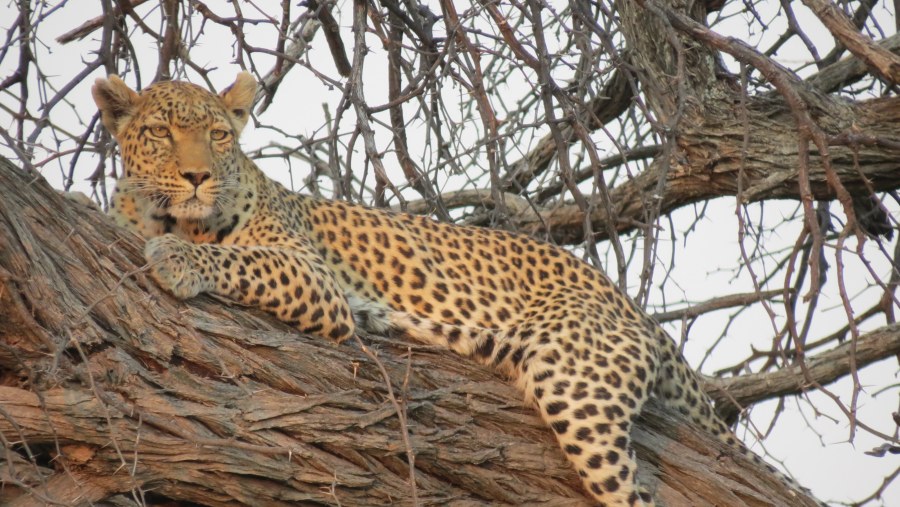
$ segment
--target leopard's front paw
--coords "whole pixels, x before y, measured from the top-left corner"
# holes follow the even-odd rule
[[[205,273],[203,268],[196,258],[194,245],[179,238],[171,233],[147,240],[145,248],[145,258],[150,266],[150,275],[161,287],[180,299],[187,299],[193,297],[206,290],[205,283]]]

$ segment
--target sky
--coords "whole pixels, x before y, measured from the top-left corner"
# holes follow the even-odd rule
[[[857,500],[874,491],[885,477],[900,465],[896,457],[875,458],[864,453],[884,442],[863,431],[857,431],[851,442],[849,420],[826,395],[814,392],[802,397],[785,399],[784,411],[764,441],[758,443],[752,431],[739,427],[738,434],[756,451],[772,462],[779,461],[802,484],[811,488],[819,498],[832,502]],[[656,255],[662,267],[674,259],[675,269],[667,273],[657,270],[650,310],[677,307],[680,302],[699,302],[725,294],[753,291],[753,286],[745,271],[736,275],[732,269],[740,257],[735,199],[725,198],[710,202],[701,215],[696,206],[678,210],[660,224],[664,229]],[[683,352],[690,363],[708,374],[746,357],[751,348],[769,348],[773,329],[763,308],[757,304],[741,312],[727,311],[706,316],[692,326]],[[322,127],[335,110],[341,93],[304,69],[297,69],[288,76],[274,105],[260,118],[268,125],[275,125],[310,138],[324,135]],[[91,42],[61,46],[53,39],[99,13],[99,2],[88,8],[65,8],[64,15],[49,16],[39,35],[41,69],[56,73],[50,79],[65,83],[94,57],[87,52]],[[898,411],[899,396],[897,359],[887,359],[858,373],[862,389],[857,417],[887,434],[895,432],[890,413]],[[230,34],[221,30],[217,38],[208,36],[190,52],[192,60],[200,66],[216,68],[209,76],[219,90],[231,82],[240,68],[234,64],[231,44],[209,41],[229,41]],[[765,248],[772,253],[791,246],[799,229],[774,225],[795,212],[796,202],[778,202],[749,208],[752,215],[765,214],[759,222],[773,227],[763,233]],[[92,79],[104,76],[100,69],[69,93],[72,108],[55,108],[52,121],[79,133],[95,113],[89,90]],[[773,24],[770,31],[754,30],[749,18],[736,15],[726,26],[729,34],[752,44],[778,35],[777,2],[768,2],[760,12],[765,22]],[[857,259],[847,254],[848,292],[859,296],[852,302],[856,311],[867,309],[881,293],[869,290],[875,282]],[[267,174],[293,188],[301,189],[310,169],[302,160],[270,157],[258,161]],[[365,82],[369,104],[383,104],[386,97],[383,57],[379,42],[371,36]],[[824,289],[814,336],[828,334],[846,322],[833,280]],[[271,142],[291,142],[273,129],[255,128],[251,123],[241,138],[246,151],[271,150]],[[773,401],[754,405],[751,414],[754,430],[766,434],[778,404]],[[70,158],[64,156],[39,165],[43,175],[60,189]],[[74,189],[89,191],[85,180],[99,161],[94,155],[85,155],[78,161]],[[309,58],[313,67],[337,76],[320,36]],[[795,5],[801,25],[814,37],[822,38],[826,32],[801,6]],[[791,66],[809,57],[793,43],[777,54],[779,60]],[[868,258],[882,279],[886,279],[890,269],[886,259],[869,245]],[[136,48],[144,58],[145,81],[152,74],[155,48],[147,44]],[[869,505],[900,505],[900,482],[886,490],[884,502]],[[47,153],[56,149],[56,141],[46,135],[39,140],[47,149],[38,148],[35,161],[47,160]],[[846,380],[828,388],[845,400],[849,400],[853,386]],[[14,17],[10,4],[0,6],[0,23],[7,27]],[[11,72],[16,59],[7,58],[0,65],[0,81]],[[0,129],[13,125],[9,111],[0,107]],[[468,183],[463,174],[448,179],[445,189]],[[682,337],[681,322],[665,325],[674,338]],[[713,356],[705,357],[712,340],[724,334]],[[893,27],[890,12],[882,11],[883,27]],[[526,83],[512,79],[508,86],[511,94]],[[279,1],[258,1],[259,6],[278,9]],[[629,280],[638,280],[639,262],[629,273]],[[874,321],[862,326],[865,331],[880,326],[883,321]],[[13,155],[0,140],[0,155]],[[382,147],[388,144],[383,132],[376,138]],[[402,182],[395,167],[389,166],[390,175]],[[349,2],[338,2],[340,8],[349,15]],[[349,30],[344,26],[344,41],[353,40]],[[72,144],[63,141],[58,148],[65,152]],[[688,234],[683,233],[693,221],[697,221]],[[9,103],[8,97],[0,96],[0,104]],[[658,288],[663,278],[667,279],[663,290]],[[640,255],[641,241],[634,245]],[[227,13],[223,4],[216,9]],[[208,34],[216,29],[207,25]]]

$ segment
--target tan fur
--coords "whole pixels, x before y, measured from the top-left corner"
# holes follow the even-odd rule
[[[393,326],[414,339],[452,349],[512,376],[541,413],[593,497],[601,505],[652,505],[652,497],[638,486],[629,430],[648,395],[653,393],[743,453],[748,452],[714,414],[696,378],[664,331],[599,271],[561,249],[518,234],[438,223],[429,219],[294,194],[268,178],[241,151],[236,139],[247,121],[257,86],[250,75],[243,72],[220,97],[184,82],[159,82],[136,94],[115,76],[97,82],[92,91],[105,123],[120,145],[125,171],[113,196],[111,213],[118,223],[148,238],[145,254],[153,277],[162,287],[183,299],[208,291],[263,309],[301,330],[341,342],[354,334],[358,325],[377,332]]]

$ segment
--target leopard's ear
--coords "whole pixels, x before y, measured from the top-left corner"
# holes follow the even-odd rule
[[[243,71],[238,74],[234,83],[220,93],[220,95],[231,117],[238,135],[246,124],[249,119],[251,109],[253,105],[257,89],[257,83],[249,72]]]
[[[131,116],[140,97],[137,92],[133,90],[121,79],[115,75],[111,75],[106,79],[98,78],[91,90],[93,98],[101,114],[102,123],[115,138],[122,127]]]

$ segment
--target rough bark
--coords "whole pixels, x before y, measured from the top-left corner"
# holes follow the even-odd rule
[[[396,414],[377,363],[354,344],[337,345],[303,336],[259,313],[202,297],[182,303],[164,294],[143,275],[140,240],[115,227],[98,212],[62,199],[40,176],[22,171],[0,158],[0,431],[5,449],[0,503],[16,506],[53,504],[84,505],[113,497],[125,505],[137,498],[166,498],[212,506],[249,504],[286,505],[300,503],[337,505],[410,504],[407,460]],[[376,350],[407,413],[420,505],[524,504],[573,505],[584,502],[579,483],[537,415],[522,404],[518,393],[491,372],[448,353],[383,337],[363,337]],[[803,505],[776,478],[651,402],[634,432],[643,481],[655,489],[662,505]]]
[[[684,124],[678,136],[679,157],[669,160],[655,159],[648,169],[610,191],[610,197],[616,208],[617,227],[620,232],[630,230],[645,220],[645,195],[661,195],[660,212],[665,214],[686,205],[720,197],[740,195],[741,202],[754,202],[766,199],[799,199],[797,126],[788,118],[782,102],[765,99],[752,104],[744,121],[730,103]],[[836,142],[841,142],[839,134],[860,133],[857,146],[833,146],[830,153],[832,166],[850,194],[868,195],[870,191],[890,191],[900,186],[900,139],[896,134],[896,126],[900,120],[900,98],[887,98],[860,103],[844,116],[845,128],[833,129]],[[569,203],[538,214],[527,213],[515,219],[518,229],[534,234],[546,234],[559,244],[576,244],[584,241],[584,213],[577,205]],[[834,191],[827,184],[820,160],[814,155],[811,160],[810,183],[814,199],[831,200],[835,198]],[[591,220],[595,240],[605,239],[606,210],[600,205],[592,209]],[[665,185],[662,193],[657,193],[657,184],[665,171]],[[745,133],[749,142],[744,143]]]
[[[625,2],[616,4],[629,50],[629,67],[643,87],[646,102],[658,122],[672,130],[672,149],[653,151],[654,160],[646,170],[610,189],[613,215],[597,201],[587,208],[593,236],[588,242],[609,238],[607,224],[612,223],[618,232],[630,231],[647,223],[648,201],[658,205],[657,212],[663,215],[688,204],[735,195],[743,204],[768,199],[800,200],[800,127],[790,104],[780,93],[744,94],[737,79],[722,67],[718,50],[684,27],[675,27],[665,17],[686,14],[685,19],[705,20],[705,5],[701,2]],[[864,196],[897,188],[900,183],[900,139],[895,128],[900,118],[900,99],[893,97],[853,102],[829,93],[868,74],[866,62],[850,56],[804,81],[791,84],[830,144],[830,165],[850,195]],[[511,218],[514,229],[542,236],[562,245],[585,243],[585,207],[567,201],[552,208],[525,208]],[[627,107],[632,95],[621,71],[612,79],[602,101],[597,101],[592,107],[613,117]],[[529,180],[523,166],[539,172],[557,153],[548,135],[526,158],[513,164],[516,186],[524,186]],[[838,196],[826,180],[825,170],[816,150],[809,160],[809,177],[813,200],[832,200]],[[872,50],[895,58],[900,38],[890,37]],[[603,119],[584,127],[594,131],[607,120]],[[706,26],[696,22],[695,30],[704,30]],[[584,171],[585,178],[592,177],[593,171]]]

